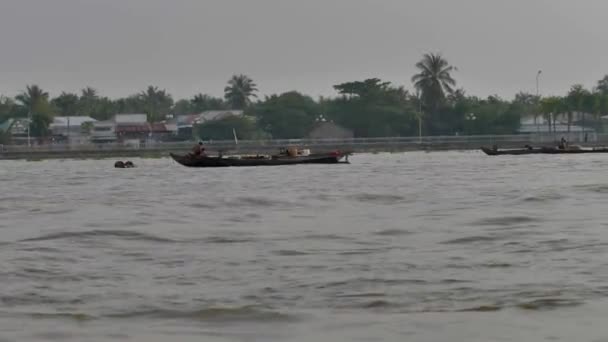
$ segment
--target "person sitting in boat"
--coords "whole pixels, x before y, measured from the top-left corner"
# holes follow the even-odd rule
[[[201,141],[199,141],[192,149],[191,153],[190,153],[192,156],[199,157],[204,155],[205,148],[203,146],[203,142]]]

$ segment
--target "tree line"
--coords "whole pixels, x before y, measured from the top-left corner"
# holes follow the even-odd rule
[[[63,92],[52,99],[39,85],[30,85],[14,98],[0,96],[0,124],[9,118],[31,118],[30,129],[32,136],[44,136],[49,134],[49,126],[55,115],[69,116],[80,115],[106,121],[118,113],[146,113],[150,122],[163,121],[170,115],[176,116],[212,110],[233,109],[243,110],[245,115],[241,117],[232,117],[202,125],[195,129],[195,135],[205,138],[216,139],[232,138],[233,127],[241,139],[272,138],[304,138],[318,122],[331,122],[351,130],[356,137],[475,134],[512,134],[517,132],[522,114],[544,118],[553,130],[557,121],[566,121],[569,127],[573,124],[574,112],[592,113],[597,119],[586,123],[600,130],[599,117],[608,111],[608,76],[603,78],[594,89],[588,90],[577,84],[565,96],[544,98],[524,92],[519,93],[511,101],[495,96],[484,98],[467,95],[463,89],[458,87],[454,75],[458,71],[441,54],[425,54],[416,65],[418,71],[411,79],[414,92],[377,78],[341,83],[334,86],[335,96],[316,99],[296,91],[292,91],[258,98],[256,83],[246,75],[234,75],[225,86],[223,98],[198,93],[191,98],[175,100],[166,90],[153,86],[128,97],[113,99],[100,95],[96,89],[87,86],[78,93]]]

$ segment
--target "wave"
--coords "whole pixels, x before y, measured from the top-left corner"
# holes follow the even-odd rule
[[[19,242],[33,242],[70,239],[78,239],[101,238],[105,237],[126,239],[130,240],[154,242],[161,243],[173,243],[178,241],[166,238],[165,238],[139,232],[120,230],[89,230],[91,231],[73,232],[59,232],[21,240]]]
[[[412,232],[404,230],[396,229],[385,229],[387,230],[382,230],[374,233],[375,235],[382,236],[394,236],[407,235],[412,234]]]
[[[266,198],[258,197],[239,197],[227,203],[228,205],[236,207],[251,207],[262,208],[279,207],[283,207],[293,205],[289,202],[280,201]]]
[[[280,256],[298,256],[309,255],[309,253],[295,250],[277,250],[279,251],[274,251],[273,254]]]
[[[217,236],[214,236],[203,239],[202,242],[212,244],[228,244],[245,243],[254,241],[254,239],[246,238],[227,237]]]
[[[283,322],[296,320],[295,316],[279,312],[257,308],[253,306],[243,306],[241,307],[213,307],[189,311],[155,308],[137,311],[130,311],[117,313],[95,314],[96,315],[79,312],[37,312],[23,313],[24,316],[30,317],[36,319],[46,319],[51,320],[62,319],[66,319],[78,321],[87,321],[106,318],[107,319],[136,319],[140,318],[159,319],[187,319],[201,321],[230,322]]]
[[[418,279],[397,279],[375,278],[355,278],[346,280],[334,281],[316,285],[316,289],[325,289],[332,288],[343,287],[347,286],[352,288],[353,287],[362,285],[366,286],[371,285],[384,285],[388,286],[409,285],[426,285],[432,283],[426,280]]]
[[[550,310],[557,309],[563,307],[571,307],[583,305],[585,303],[582,301],[573,299],[555,298],[544,298],[521,303],[517,304],[516,306],[521,309],[528,310]]]
[[[352,238],[351,237],[333,234],[308,234],[310,235],[305,235],[300,237],[301,239],[320,240],[352,240]]]
[[[470,237],[466,237],[443,241],[442,244],[464,244],[480,242],[490,242],[498,240],[501,237],[495,236],[468,236]]]
[[[30,317],[36,319],[68,319],[78,321],[87,321],[95,319],[96,317],[82,313],[41,313],[35,312],[37,313],[30,313],[26,315]]]
[[[548,192],[546,193],[542,193],[530,195],[525,197],[520,200],[524,202],[538,203],[542,203],[560,200],[566,198],[566,197],[558,193],[552,192]]]
[[[455,311],[460,312],[494,312],[499,311],[503,309],[503,307],[496,305],[482,305],[480,306],[479,306],[468,308],[457,310]]]
[[[361,194],[356,194],[349,197],[357,201],[366,203],[389,204],[394,204],[405,201],[407,199],[401,196],[396,195],[384,194],[360,193]]]
[[[531,223],[537,221],[537,219],[531,217],[525,216],[509,216],[505,217],[501,217],[487,218],[476,221],[471,224],[479,226],[509,226],[521,224]]]
[[[256,322],[265,321],[278,322],[295,320],[295,317],[281,312],[268,310],[252,306],[243,306],[239,307],[211,307],[197,310],[185,311],[157,308],[128,312],[109,314],[103,317],[120,319],[133,318],[173,319],[187,319],[205,321],[215,321],[226,322],[247,321]]]
[[[604,193],[608,193],[608,184],[588,184],[586,185],[577,185],[572,188],[583,191],[603,194]]]

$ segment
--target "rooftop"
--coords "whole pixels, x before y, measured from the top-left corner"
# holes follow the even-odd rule
[[[54,118],[54,120],[50,125],[51,129],[53,127],[67,127],[68,125],[73,126],[80,126],[85,123],[90,122],[97,122],[97,120],[87,116],[73,116],[67,117],[63,116],[59,116]]]

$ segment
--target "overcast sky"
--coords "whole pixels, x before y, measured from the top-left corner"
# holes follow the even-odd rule
[[[27,84],[36,83],[56,95],[62,90],[75,91],[87,85],[95,87],[103,94],[112,97],[124,96],[135,93],[150,84],[165,88],[176,97],[188,97],[197,92],[221,95],[226,81],[233,73],[245,73],[255,80],[262,94],[298,90],[313,96],[334,94],[332,85],[347,81],[378,77],[411,88],[410,78],[415,72],[415,64],[425,52],[440,52],[459,70],[454,76],[467,93],[483,96],[494,94],[509,98],[520,90],[535,92],[535,78],[538,68],[543,70],[540,86],[543,95],[565,93],[571,84],[580,83],[590,87],[608,71],[608,0],[244,0],[0,0],[0,94],[13,96]]]

